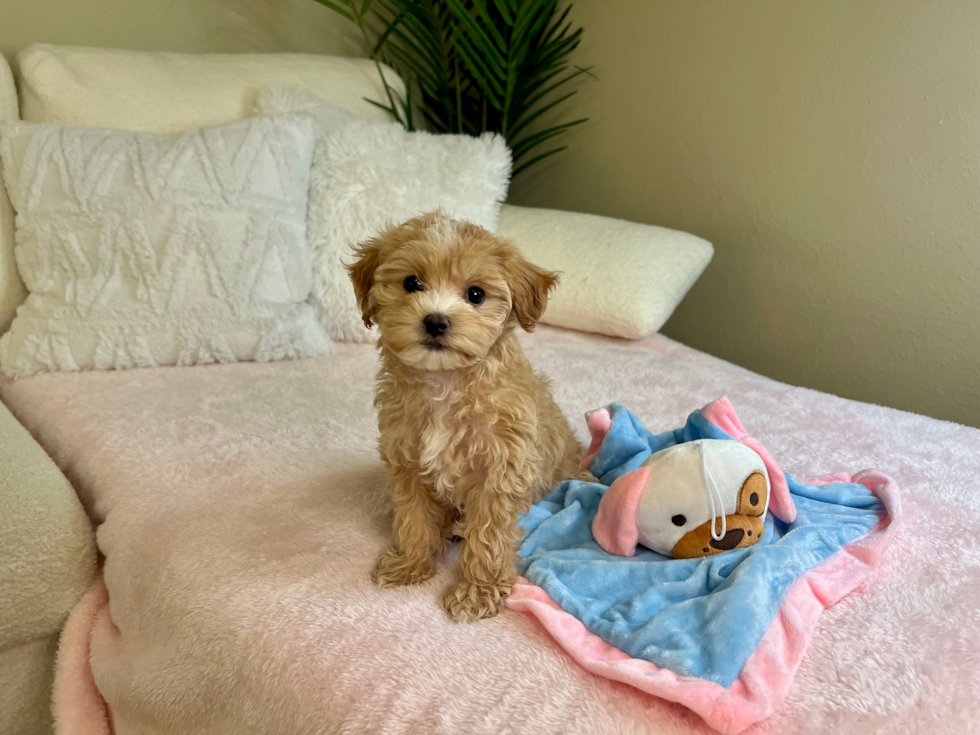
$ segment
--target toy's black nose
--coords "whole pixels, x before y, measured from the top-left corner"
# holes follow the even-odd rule
[[[720,540],[710,539],[710,546],[716,549],[723,550],[730,550],[737,547],[743,538],[745,532],[741,529],[732,529],[727,531],[725,535]]]
[[[436,313],[431,313],[424,317],[423,322],[426,332],[433,337],[439,337],[446,333],[450,327],[450,321],[444,314]]]

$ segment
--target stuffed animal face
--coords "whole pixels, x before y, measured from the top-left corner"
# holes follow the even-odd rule
[[[764,520],[770,494],[768,473],[762,458],[751,449],[736,441],[718,440],[699,440],[678,445],[653,454],[637,469],[619,478],[603,497],[593,525],[593,534],[600,545],[611,554],[633,556],[637,542],[664,555],[680,558],[706,556],[755,544],[764,534]]]

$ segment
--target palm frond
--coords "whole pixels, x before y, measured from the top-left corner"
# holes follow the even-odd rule
[[[519,166],[513,171],[512,176],[516,177],[520,173],[534,164],[539,162],[544,159],[568,149],[568,146],[561,146],[539,155],[527,161]]]
[[[529,85],[527,92],[531,98],[522,100],[522,106],[525,111],[525,115],[536,115],[539,103],[543,103],[545,98],[560,87],[582,74],[589,74],[589,68],[575,70],[542,89],[540,85]],[[568,68],[562,67],[553,74],[549,74],[542,84],[546,84],[553,76],[564,72]],[[516,122],[513,135],[517,135],[523,127],[517,128],[522,124],[523,118]],[[570,95],[566,95],[563,99],[565,99]],[[553,102],[548,105],[553,106]]]
[[[526,116],[511,128],[511,132],[514,137],[518,136],[525,128],[551,109],[578,93],[578,90],[574,90],[545,105],[541,106]]]
[[[572,65],[569,58],[579,45],[584,31],[570,20],[571,3],[560,8],[558,0],[315,0],[355,23],[361,31],[371,58],[377,62],[388,103],[370,101],[394,116],[408,129],[415,129],[415,112],[419,112],[425,125],[434,132],[478,135],[486,130],[502,134],[511,148],[515,165],[514,175],[568,148],[564,145],[537,154],[540,145],[585,122],[584,118],[540,128],[546,115],[551,122],[578,92],[567,85],[584,75],[593,76],[591,68]],[[381,62],[394,66],[406,83],[404,96],[398,95],[385,78]]]
[[[508,0],[495,0],[495,6],[500,13],[506,23],[513,24],[513,13],[516,12],[516,2],[508,2]]]
[[[512,146],[513,160],[517,161],[537,146],[549,139],[565,132],[572,127],[587,122],[588,118],[582,118],[577,120],[554,126],[527,136],[516,143]]]

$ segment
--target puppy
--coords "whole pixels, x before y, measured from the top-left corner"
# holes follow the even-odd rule
[[[372,576],[378,587],[419,583],[435,574],[434,556],[445,551],[446,535],[451,532],[463,538],[459,554],[461,581],[442,596],[442,606],[454,621],[473,621],[498,614],[514,582],[516,549],[521,536],[517,517],[561,481],[580,474],[581,448],[543,377],[535,375],[515,336],[517,326],[531,332],[546,306],[549,291],[558,283],[558,275],[533,266],[511,245],[476,225],[455,221],[437,211],[389,228],[356,248],[356,259],[348,268],[366,326],[378,325],[382,365],[377,380],[375,404],[379,412],[380,454],[386,466],[394,508],[394,543],[378,560]]]

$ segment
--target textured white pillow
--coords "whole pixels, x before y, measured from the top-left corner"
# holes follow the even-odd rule
[[[541,320],[545,324],[633,339],[647,336],[660,329],[705,269],[713,256],[713,245],[698,237],[680,231],[587,214],[506,205],[501,209],[498,234],[514,242],[531,261],[543,267],[562,272],[560,285],[549,300],[548,307]]]
[[[488,133],[478,138],[460,135],[435,135],[422,132],[406,132],[398,123],[382,123],[356,119],[305,90],[272,88],[260,94],[255,113],[263,116],[305,111],[317,119],[319,134],[312,172],[309,215],[309,237],[314,250],[314,281],[312,301],[322,322],[333,339],[363,342],[375,338],[363,325],[351,283],[343,266],[352,245],[376,234],[387,222],[398,223],[424,212],[440,208],[452,217],[476,223],[491,231],[495,230],[501,202],[506,198],[511,168],[511,154],[502,137]]]
[[[311,252],[306,239],[306,214],[314,135],[311,120],[298,117],[252,119],[170,135],[25,123],[8,125],[0,142],[5,178],[16,214],[16,260],[29,295],[0,344],[0,366],[11,378],[48,370],[104,369],[313,356],[326,352],[330,344],[307,301],[311,285]]]

